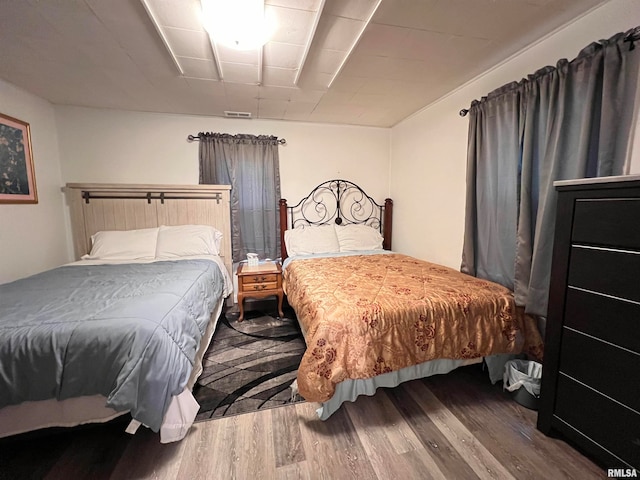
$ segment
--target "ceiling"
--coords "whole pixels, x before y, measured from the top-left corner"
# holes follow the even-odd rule
[[[390,127],[512,55],[539,38],[601,4],[603,0],[265,0],[265,13],[274,16],[279,27],[263,48],[238,52],[211,41],[200,21],[200,0],[1,0],[0,5],[0,78],[56,104],[167,113],[225,116],[225,112],[244,112],[256,118]]]

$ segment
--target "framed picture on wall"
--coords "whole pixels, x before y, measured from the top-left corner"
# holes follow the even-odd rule
[[[25,122],[6,115],[0,114],[0,203],[38,203],[37,196],[34,167],[33,162],[29,124]]]

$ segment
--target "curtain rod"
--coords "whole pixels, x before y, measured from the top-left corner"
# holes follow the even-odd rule
[[[187,141],[199,141],[201,137],[199,136],[201,135],[188,135],[187,139],[189,140]],[[275,141],[279,144],[284,145],[286,144],[286,139],[280,138]]]
[[[623,43],[629,43],[629,50],[635,50],[635,42],[640,41],[640,26],[631,29],[627,31],[623,39]],[[461,109],[459,112],[459,116],[463,117],[467,115],[469,111],[468,109]]]

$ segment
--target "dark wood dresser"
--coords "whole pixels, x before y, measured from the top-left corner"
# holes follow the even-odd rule
[[[640,176],[627,176],[556,182],[558,204],[551,277],[541,396],[538,417],[538,428],[548,435],[555,429],[596,458],[606,468],[640,468]]]

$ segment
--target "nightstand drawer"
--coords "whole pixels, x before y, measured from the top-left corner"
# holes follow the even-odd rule
[[[274,273],[272,274],[264,274],[246,275],[242,276],[242,281],[243,285],[255,284],[272,283],[277,283],[277,278],[278,274]]]
[[[243,283],[243,289],[244,293],[259,292],[269,290],[277,290],[278,286],[277,281],[273,282],[263,283]]]

